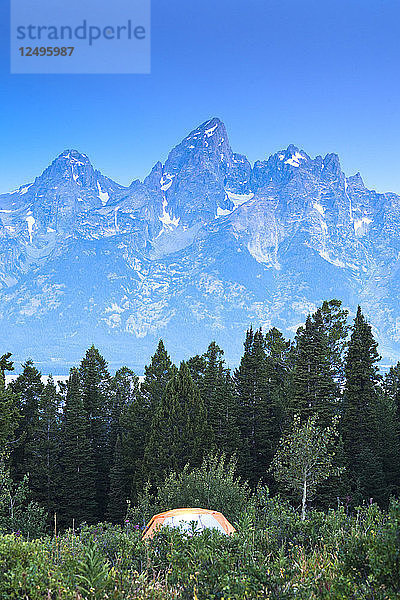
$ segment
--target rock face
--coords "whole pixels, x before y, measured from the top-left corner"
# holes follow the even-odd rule
[[[64,151],[34,182],[22,186],[14,192],[0,196],[0,310],[2,351],[12,351],[17,361],[31,356],[43,370],[62,375],[92,342],[98,345],[114,367],[126,363],[141,372],[159,337],[163,337],[175,360],[203,351],[213,338],[224,348],[229,362],[234,365],[239,361],[245,329],[250,325],[277,326],[289,337],[322,300],[338,297],[351,312],[360,302],[374,327],[387,363],[400,357],[400,196],[367,190],[359,174],[346,178],[336,154],[312,158],[294,145],[252,165],[245,156],[232,152],[224,124],[215,118],[199,126],[171,151],[164,165],[158,162],[143,182],[136,180],[128,187],[121,186],[94,169],[86,155],[73,150]]]

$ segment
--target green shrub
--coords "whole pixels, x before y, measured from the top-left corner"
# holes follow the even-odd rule
[[[373,580],[391,590],[393,593],[400,594],[400,501],[391,500],[388,517],[386,521],[369,531],[369,541],[368,556],[370,567],[371,576]]]
[[[191,470],[188,464],[180,473],[172,472],[158,488],[156,495],[150,494],[150,486],[147,486],[138,500],[138,507],[128,510],[128,516],[131,521],[141,523],[144,517],[147,522],[153,514],[180,507],[195,507],[216,510],[222,512],[231,523],[236,522],[244,511],[253,509],[254,501],[249,485],[236,474],[236,458],[227,459],[225,455],[211,454],[204,459],[200,467]]]

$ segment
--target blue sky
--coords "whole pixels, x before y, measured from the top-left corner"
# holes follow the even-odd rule
[[[400,192],[400,43],[399,38],[400,4],[398,0],[337,0],[330,2],[307,0],[202,0],[198,2],[152,0],[152,73],[148,75],[9,75],[9,14],[8,1],[2,0],[0,10],[0,133],[0,192],[5,192],[31,180],[63,149],[73,147],[88,154],[94,165],[107,175],[124,184],[138,177],[143,178],[158,159],[164,160],[170,148],[200,123],[213,116],[219,116],[226,124],[233,149],[247,155],[253,162],[293,143],[312,155],[337,152],[348,175],[360,170],[368,186],[379,190]]]

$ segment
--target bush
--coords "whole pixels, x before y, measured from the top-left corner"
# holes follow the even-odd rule
[[[368,557],[370,566],[371,578],[378,583],[391,590],[393,593],[400,594],[400,504],[398,500],[392,500],[390,504],[389,512],[387,520],[382,523],[377,523],[377,526],[369,531],[369,540]]]
[[[129,523],[124,527],[103,523],[93,526],[82,526],[79,532],[68,531],[55,538],[46,537],[29,541],[16,534],[0,537],[0,598],[15,600],[176,600],[245,600],[266,598],[273,600],[392,600],[400,598],[399,554],[400,550],[400,503],[393,501],[387,514],[374,505],[358,508],[354,514],[348,516],[342,508],[325,513],[311,510],[307,521],[302,522],[297,512],[278,497],[270,498],[267,488],[259,488],[255,499],[247,496],[247,511],[239,513],[237,533],[229,537],[211,529],[189,537],[174,529],[161,529],[151,541],[141,541],[141,532]]]
[[[132,522],[140,523],[144,515],[147,522],[153,514],[181,507],[192,507],[216,510],[222,512],[230,522],[235,523],[245,511],[252,511],[254,507],[254,499],[249,485],[236,474],[236,458],[226,459],[224,454],[220,455],[212,453],[204,459],[200,467],[191,470],[187,464],[181,473],[172,472],[158,488],[156,495],[151,494],[149,485],[145,488],[144,493],[139,497],[137,509],[128,510],[128,517]]]
[[[5,464],[3,457],[0,457],[0,533],[17,533],[29,538],[33,538],[43,536],[46,530],[46,511],[35,502],[29,501],[29,494],[28,479],[27,475],[18,485],[13,483]]]

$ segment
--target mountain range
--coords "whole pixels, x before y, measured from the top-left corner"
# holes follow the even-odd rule
[[[337,154],[312,157],[293,145],[255,163],[232,151],[224,124],[215,117],[196,128],[170,152],[164,165],[158,161],[144,181],[135,180],[126,188],[94,169],[87,155],[72,149],[62,152],[40,176],[11,193],[0,195],[0,322],[2,351],[12,351],[17,362],[32,357],[44,372],[66,373],[92,342],[98,346],[113,368],[126,363],[140,373],[161,336],[175,361],[203,351],[214,338],[225,351],[228,363],[234,367],[239,360],[247,326],[277,327],[289,338],[324,299],[339,298],[352,315],[359,302],[370,320],[385,360],[392,363],[400,358],[400,196],[393,193],[382,194],[366,188],[359,173],[348,177],[343,172]]]

